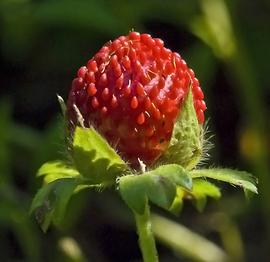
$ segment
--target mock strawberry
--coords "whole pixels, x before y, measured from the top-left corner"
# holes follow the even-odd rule
[[[164,47],[163,41],[157,38],[153,38],[148,34],[140,34],[136,32],[131,32],[126,36],[121,36],[113,41],[105,44],[87,64],[79,69],[76,77],[73,81],[67,104],[67,115],[71,128],[79,124],[74,104],[78,108],[84,120],[84,126],[93,125],[117,150],[122,157],[134,166],[138,163],[138,158],[148,165],[153,164],[164,152],[167,148],[171,138],[174,125],[177,118],[181,111],[182,106],[191,86],[195,110],[199,124],[204,123],[204,111],[206,107],[203,93],[193,71],[189,69],[186,63],[178,54]]]

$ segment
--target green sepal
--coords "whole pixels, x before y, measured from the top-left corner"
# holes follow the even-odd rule
[[[99,133],[95,129],[91,127],[87,128],[76,127],[74,135],[73,146],[73,157],[75,166],[81,175],[88,179],[93,184],[107,183],[111,182],[114,183],[116,177],[120,175],[127,169],[127,165],[115,151]]]
[[[186,171],[180,166],[175,164],[170,164],[161,166],[155,169],[141,174],[131,175],[124,176],[119,178],[119,187],[120,193],[123,199],[129,207],[138,213],[143,214],[148,200],[161,207],[166,209],[170,208],[175,198],[176,192],[176,187],[181,186],[185,188],[190,190],[192,187],[192,181],[190,177]]]
[[[67,178],[76,177],[80,176],[79,172],[73,167],[69,165],[68,165],[64,162],[59,160],[57,161],[47,162],[41,166],[37,173],[37,176],[44,176],[44,182],[47,183],[53,182],[55,180],[63,178]]]
[[[202,212],[204,209],[207,202],[207,197],[210,197],[216,199],[216,200],[220,198],[221,197],[221,193],[219,188],[215,185],[203,179],[194,179],[193,182],[193,190],[187,193],[190,194],[193,199],[193,203],[196,208],[199,212]]]
[[[52,182],[43,186],[37,193],[34,198],[30,210],[30,214],[34,214],[35,217],[43,231],[46,232],[49,226],[52,222],[58,226],[64,217],[67,204],[75,189],[79,184],[79,180],[75,178],[62,178],[64,179],[59,179]]]
[[[229,183],[233,185],[242,187],[245,190],[247,190],[257,194],[258,193],[256,185],[257,184],[257,180],[255,177],[248,173],[244,171],[239,171],[230,169],[214,168],[212,169],[199,169],[193,170],[189,173],[191,174],[192,178],[197,178],[204,177],[213,179]]]
[[[183,199],[185,194],[185,190],[182,189],[184,188],[178,187],[177,186],[176,193],[176,194],[172,204],[170,208],[169,207],[169,211],[175,215],[179,215],[182,210],[183,206]]]
[[[174,200],[172,205],[169,210],[171,212],[176,215],[179,215],[182,210],[183,206],[183,203],[184,199],[191,199],[194,205],[199,212],[202,212],[207,202],[207,197],[211,197],[215,199],[219,199],[221,197],[221,193],[219,188],[210,182],[203,179],[193,179],[193,185],[191,190],[189,190],[179,187],[177,188],[177,192]]]
[[[198,122],[196,113],[194,108],[193,97],[192,93],[191,88],[184,102],[182,109],[176,122],[174,126],[172,137],[169,146],[161,160],[165,163],[174,163],[178,164],[182,166],[188,170],[190,170],[196,166],[200,159],[202,154],[203,134],[202,126]]]

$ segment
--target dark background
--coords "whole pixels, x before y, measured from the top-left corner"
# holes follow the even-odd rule
[[[219,202],[211,200],[204,213],[198,213],[188,201],[179,219],[154,207],[155,212],[187,227],[220,246],[230,257],[230,261],[265,261],[269,258],[270,236],[270,151],[269,127],[270,93],[269,66],[270,56],[270,0],[253,1],[249,0],[169,0],[138,0],[134,1],[76,0],[0,0],[0,199],[0,261],[141,261],[134,224],[131,214],[114,191],[105,191],[101,193],[86,191],[75,196],[70,203],[65,221],[61,228],[51,227],[47,234],[42,233],[33,218],[29,218],[28,212],[31,201],[42,181],[35,177],[36,170],[43,162],[60,158],[64,151],[62,143],[63,137],[60,121],[60,110],[56,97],[56,92],[66,99],[71,82],[80,66],[85,64],[104,43],[132,30],[149,33],[154,37],[161,37],[168,47],[180,54],[194,70],[204,91],[208,108],[206,112],[214,145],[208,165],[228,167],[251,172],[259,178],[259,195],[252,198],[247,202],[239,189],[220,185],[224,196]],[[161,261],[197,261],[194,254],[185,255],[182,249],[173,250],[169,243],[157,242]]]

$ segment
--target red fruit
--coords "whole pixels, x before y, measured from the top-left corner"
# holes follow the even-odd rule
[[[147,34],[140,34],[135,31],[126,36],[122,36],[115,40],[104,45],[93,58],[88,61],[87,66],[80,67],[77,76],[73,81],[67,104],[67,114],[71,128],[78,125],[77,116],[73,105],[76,105],[83,117],[85,126],[93,125],[111,144],[115,146],[122,157],[134,166],[138,165],[138,158],[148,165],[153,164],[167,148],[172,134],[174,124],[181,110],[182,105],[191,84],[197,118],[201,125],[204,121],[204,114],[205,106],[203,93],[193,71],[187,67],[186,63],[179,55],[164,47],[162,39],[153,38]]]

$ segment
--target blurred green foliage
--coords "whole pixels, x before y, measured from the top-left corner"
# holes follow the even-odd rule
[[[213,139],[214,146],[209,162],[223,166],[242,169],[254,173],[259,179],[259,196],[246,203],[241,194],[225,187],[223,199],[218,203],[213,201],[201,215],[187,205],[180,218],[169,216],[180,228],[180,222],[224,249],[231,261],[266,261],[270,242],[270,204],[269,140],[270,84],[268,75],[270,56],[269,48],[270,40],[270,5],[268,0],[253,1],[237,0],[172,0],[168,1],[154,0],[145,1],[65,0],[0,0],[0,7],[0,98],[0,261],[139,261],[140,257],[132,216],[114,192],[82,192],[72,199],[64,224],[59,228],[52,228],[45,236],[28,213],[30,201],[42,182],[34,176],[41,163],[59,158],[64,153],[63,136],[56,93],[67,96],[71,81],[79,67],[84,64],[105,42],[133,29],[150,33],[165,40],[168,47],[180,53],[194,70],[205,92],[210,130],[216,135]],[[163,238],[158,246],[161,261],[186,261],[199,260],[198,255],[182,251],[188,239],[182,239],[175,245],[166,240],[166,230],[163,230]],[[166,226],[159,227],[156,219],[157,236]],[[156,212],[166,216],[157,207]]]

